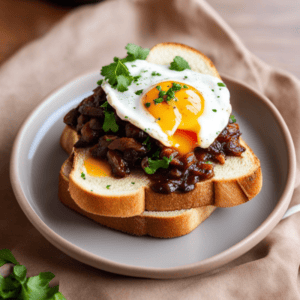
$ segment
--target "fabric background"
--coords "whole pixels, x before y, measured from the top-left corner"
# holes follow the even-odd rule
[[[0,248],[8,248],[28,270],[28,276],[32,276],[44,271],[52,271],[56,276],[52,284],[60,284],[60,290],[68,300],[87,299],[254,299],[300,299],[298,274],[300,261],[300,217],[298,213],[280,222],[272,232],[256,247],[238,259],[220,269],[207,274],[176,280],[157,280],[133,278],[108,273],[83,264],[74,260],[52,246],[29,222],[18,205],[9,182],[9,160],[13,142],[19,128],[26,117],[41,101],[50,92],[76,76],[111,62],[112,56],[123,56],[125,46],[129,41],[145,47],[151,47],[157,43],[166,41],[183,43],[198,49],[210,57],[221,74],[227,74],[248,84],[268,97],[276,106],[284,118],[292,135],[298,158],[300,149],[299,129],[300,115],[300,81],[291,75],[267,65],[249,52],[230,28],[208,4],[201,0],[151,0],[125,0],[121,1],[108,1],[95,5],[78,8],[50,31],[47,35],[23,48],[0,68],[0,115],[2,122],[0,129],[0,170],[1,174],[0,189],[1,193]],[[291,205],[300,204],[299,168],[298,163],[296,186]]]

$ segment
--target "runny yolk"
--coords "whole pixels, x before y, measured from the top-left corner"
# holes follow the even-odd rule
[[[169,143],[174,147],[182,154],[192,151],[200,142],[199,138],[200,130],[198,119],[202,114],[204,110],[204,99],[201,93],[196,89],[188,84],[187,87],[175,92],[175,98],[170,101],[165,101],[155,104],[154,100],[159,98],[159,91],[156,86],[160,86],[162,91],[168,91],[173,85],[174,81],[166,81],[158,84],[144,95],[142,99],[145,108],[156,120],[163,132],[167,134]],[[186,83],[175,82],[183,87]]]
[[[84,165],[88,174],[91,176],[102,177],[111,176],[111,168],[108,162],[104,160],[96,159],[92,157],[88,157],[84,162]]]

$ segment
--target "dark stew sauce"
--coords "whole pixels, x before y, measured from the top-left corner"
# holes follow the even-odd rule
[[[175,148],[167,147],[149,136],[145,131],[141,130],[130,123],[122,120],[118,117],[114,109],[110,106],[110,111],[114,114],[116,122],[119,128],[117,132],[108,131],[104,133],[103,126],[106,108],[102,106],[106,101],[106,94],[100,86],[94,90],[94,94],[86,98],[75,108],[68,112],[64,119],[64,123],[76,130],[79,136],[79,141],[73,146],[77,148],[90,147],[91,155],[96,158],[107,159],[112,169],[113,176],[121,178],[124,177],[130,173],[130,170],[143,168],[145,170],[149,165],[149,158],[157,157],[157,159],[165,157],[172,158],[167,169],[160,168],[152,175],[147,174],[151,181],[151,187],[155,192],[168,194],[175,191],[182,192],[188,192],[194,189],[196,183],[214,177],[214,163],[224,164],[227,156],[240,156],[246,149],[239,143],[239,138],[241,134],[239,130],[239,125],[230,119],[226,127],[218,136],[212,145],[207,149],[197,147],[191,152],[181,156]]]

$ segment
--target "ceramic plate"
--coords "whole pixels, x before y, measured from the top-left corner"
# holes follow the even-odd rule
[[[35,227],[55,246],[75,259],[103,270],[133,276],[156,278],[175,278],[191,276],[214,269],[240,256],[253,247],[267,235],[281,219],[287,208],[292,194],[295,175],[295,154],[291,137],[284,120],[269,100],[245,85],[225,76],[222,77],[230,90],[233,109],[244,139],[254,151],[261,162],[263,177],[263,188],[259,195],[246,204],[231,208],[218,208],[207,220],[191,233],[182,237],[171,239],[160,239],[148,237],[135,237],[103,227],[65,207],[58,199],[58,175],[62,164],[68,155],[59,146],[60,135],[64,127],[63,116],[74,107],[96,87],[98,71],[80,77],[51,94],[35,109],[22,126],[15,141],[11,162],[11,180],[16,197],[25,214]]]

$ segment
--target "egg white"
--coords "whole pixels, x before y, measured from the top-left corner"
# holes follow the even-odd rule
[[[229,90],[225,87],[218,86],[218,83],[223,82],[219,78],[208,75],[195,72],[191,70],[178,71],[170,70],[168,65],[158,65],[150,63],[144,60],[136,60],[136,61],[125,63],[129,71],[132,76],[141,76],[137,81],[132,83],[125,92],[120,92],[112,87],[108,82],[103,81],[102,86],[107,96],[108,103],[115,109],[118,116],[122,119],[131,123],[137,127],[147,132],[150,136],[164,144],[166,146],[170,146],[167,134],[163,132],[161,128],[154,118],[145,108],[141,101],[144,94],[159,83],[165,81],[175,81],[190,85],[199,91],[203,96],[205,101],[203,114],[197,119],[201,129],[199,134],[200,140],[199,146],[203,148],[208,148],[214,141],[218,135],[226,126],[231,113],[230,96]],[[134,94],[140,90],[144,90],[141,95]],[[152,76],[153,72],[161,74],[160,76]]]

